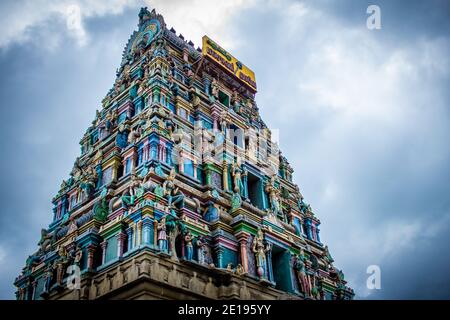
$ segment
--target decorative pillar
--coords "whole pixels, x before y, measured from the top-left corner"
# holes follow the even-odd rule
[[[272,263],[272,250],[268,250],[266,254],[267,264],[268,280],[274,282],[273,270]]]
[[[112,181],[115,182],[117,181],[118,177],[118,171],[119,165],[119,161],[114,161],[114,163],[112,165]]]
[[[157,160],[158,158],[158,144],[155,142],[151,142],[150,145],[150,152],[148,160]]]
[[[138,149],[138,160],[137,165],[141,164],[144,160],[143,155],[143,149],[142,147]]]
[[[267,195],[265,191],[265,185],[267,181],[265,180],[267,179],[261,179],[261,187],[260,189],[262,200],[263,209],[265,210],[265,209],[269,208]]]
[[[158,156],[158,160],[162,162],[165,162],[166,150],[164,149],[166,149],[164,144],[162,142],[159,146]]]
[[[172,147],[171,145],[167,145],[166,150],[166,163],[170,166],[172,166],[173,162],[172,161]]]
[[[126,233],[124,232],[120,232],[118,236],[118,250],[117,254],[119,258],[122,257],[125,250],[125,245]]]
[[[217,263],[217,267],[220,268],[224,268],[223,263],[223,257],[224,249],[219,246],[217,246],[215,252],[216,250]]]
[[[127,250],[130,251],[133,249],[133,229],[132,227],[128,227],[126,230],[128,242],[127,240]]]
[[[155,217],[155,219],[153,221],[153,242],[154,246],[156,246],[157,248],[158,244],[157,235],[158,231],[157,230],[158,222]]]
[[[137,227],[137,234],[136,245],[139,246],[142,244],[142,227],[143,223],[141,219],[139,222],[138,220]]]
[[[225,159],[223,162],[223,178],[222,176],[223,184],[223,190],[225,191],[229,191],[228,178],[228,164]]]
[[[197,178],[197,169],[198,165],[196,160],[193,160],[193,175],[196,180]]]
[[[152,241],[151,240],[151,233],[152,221],[149,217],[145,217],[143,220],[142,227],[143,225],[143,244],[146,245],[150,245]]]
[[[244,169],[243,181],[244,191],[243,189],[244,197],[247,201],[248,199],[248,178],[247,171],[248,170]]]
[[[87,247],[87,266],[88,270],[92,270],[94,267],[94,255],[96,250],[96,246],[93,244],[89,244]]]
[[[311,229],[312,239],[313,240],[317,241],[316,234],[316,229],[314,223],[311,225]]]
[[[204,92],[209,96],[210,94],[210,89],[211,81],[206,77],[203,78]]]
[[[134,222],[132,226],[132,232],[133,238],[132,243],[133,243],[132,245],[134,249],[137,245],[137,226]]]
[[[38,281],[34,280],[31,285],[32,289],[31,294],[31,299],[29,300],[36,300],[35,297],[36,292],[37,282]]]
[[[130,158],[131,162],[130,168],[130,172],[132,172],[135,168],[137,165],[137,161],[139,156],[134,148],[133,147],[133,152]]]
[[[127,173],[131,172],[132,172],[131,167],[131,157],[127,157],[122,160],[123,172],[124,177]],[[130,161],[130,170],[127,172],[127,162]]]
[[[178,162],[179,172],[182,173],[184,172],[184,155],[182,149],[179,153]]]
[[[150,150],[148,143],[145,143],[144,147],[143,148],[143,161],[144,163],[148,161],[149,159],[149,148]]]
[[[106,253],[107,245],[107,241],[103,241],[101,244],[102,252],[102,264],[105,264],[106,260]]]
[[[305,219],[306,231],[306,233],[307,239],[312,240],[312,235],[311,224],[311,220],[309,219]]]
[[[205,183],[207,187],[208,185],[208,187],[212,185],[212,178],[211,169],[207,166],[206,165],[205,172]]]
[[[219,118],[217,113],[214,112],[210,115],[212,116],[213,124],[213,129],[214,133],[218,131],[219,129],[218,124],[218,120]]]
[[[248,271],[248,257],[247,248],[248,234],[242,234],[238,236],[238,239],[240,248],[240,252],[241,264],[246,274]]]
[[[58,212],[58,207],[56,206],[54,206],[52,210],[53,212],[53,221],[55,221],[59,219],[61,215]]]
[[[316,239],[318,243],[321,243],[320,237],[319,232],[320,234],[320,228],[319,230],[318,226],[316,226]]]

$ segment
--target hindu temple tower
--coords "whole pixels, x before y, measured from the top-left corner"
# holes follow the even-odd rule
[[[196,48],[173,29],[168,29],[161,15],[142,7],[139,13],[138,29],[133,32],[125,48],[114,85],[104,98],[91,125],[80,141],[81,151],[68,178],[64,180],[53,200],[53,222],[43,230],[38,250],[27,259],[26,265],[15,281],[17,300],[64,299],[351,299],[354,291],[347,287],[342,272],[334,267],[332,258],[319,236],[319,221],[293,181],[293,170],[271,137],[271,132],[260,117],[255,100],[257,89],[254,72],[206,35],[200,48]]]

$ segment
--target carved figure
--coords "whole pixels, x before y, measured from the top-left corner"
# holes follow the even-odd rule
[[[258,228],[257,234],[253,241],[252,251],[254,252],[256,260],[257,272],[258,276],[262,279],[268,279],[267,272],[267,264],[266,253],[271,250],[271,244],[264,244],[264,235],[262,229]]]

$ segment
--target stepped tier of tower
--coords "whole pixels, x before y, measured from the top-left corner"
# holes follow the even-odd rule
[[[202,50],[166,26],[163,17],[155,12],[142,8],[139,14],[138,30],[134,32],[126,45],[114,85],[103,100],[94,120],[81,140],[81,155],[76,159],[69,178],[63,181],[59,191],[53,200],[53,221],[42,233],[38,250],[27,259],[25,268],[15,281],[18,299],[142,299],[146,298],[187,299],[352,299],[353,291],[347,287],[342,272],[334,267],[328,248],[322,244],[319,235],[320,222],[306,203],[292,179],[293,169],[281,154],[271,132],[261,119],[255,102],[256,84],[254,73],[211,39],[204,36]]]

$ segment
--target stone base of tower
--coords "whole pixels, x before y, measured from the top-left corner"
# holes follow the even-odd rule
[[[92,276],[88,273],[83,274],[79,289],[73,290],[66,288],[58,292],[53,291],[48,300],[76,300],[119,299],[123,300],[182,299],[190,300],[205,299],[257,299],[261,300],[292,299],[300,299],[299,296],[292,295],[269,286],[257,280],[244,275],[238,275],[223,269],[212,268],[187,261],[168,258],[145,249],[133,256],[117,262]]]

